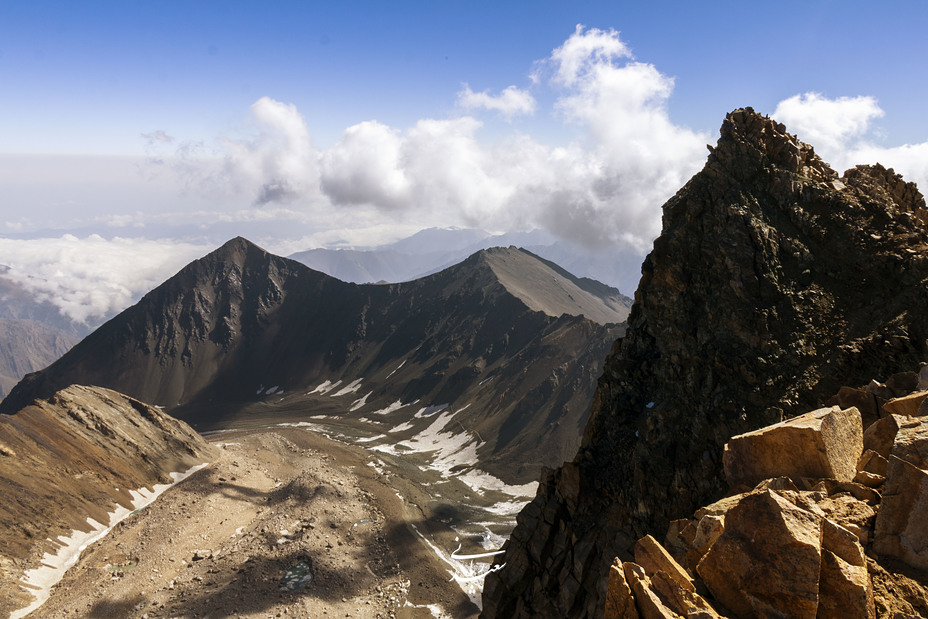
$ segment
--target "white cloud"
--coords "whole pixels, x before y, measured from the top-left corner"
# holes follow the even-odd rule
[[[462,90],[457,94],[457,102],[459,106],[466,110],[484,109],[498,111],[507,119],[511,119],[517,115],[532,115],[536,111],[537,103],[533,96],[528,91],[520,89],[512,85],[507,87],[497,96],[492,95],[487,91],[475,92],[465,83]]]
[[[341,140],[321,156],[321,187],[334,203],[351,205],[372,204],[388,209],[400,209],[409,201],[409,182],[402,167],[402,139],[397,131],[375,121],[367,121],[346,129]]]
[[[834,99],[828,99],[817,93],[812,92],[794,96],[779,102],[772,116],[785,124],[790,131],[794,132],[804,141],[811,144],[820,152],[832,156],[838,155],[846,149],[851,140],[858,139],[866,133],[872,120],[884,115],[875,98],[869,96],[841,97]]]
[[[107,240],[95,234],[81,239],[69,234],[60,237],[29,240],[0,239],[0,263],[10,267],[5,275],[36,295],[38,301],[48,301],[57,306],[62,314],[78,322],[92,324],[129,306],[144,294],[171,276],[188,262],[211,251],[215,247],[161,240],[118,238]]]
[[[632,57],[631,51],[621,39],[618,32],[613,29],[603,30],[592,28],[585,31],[582,25],[578,23],[573,34],[559,47],[554,50],[546,62],[554,64],[556,68],[553,80],[556,84],[567,87],[573,87],[588,79],[591,73],[605,66],[609,66],[622,59]]]

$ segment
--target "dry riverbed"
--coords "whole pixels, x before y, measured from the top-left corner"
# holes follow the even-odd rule
[[[55,586],[48,601],[32,617],[212,617],[363,617],[367,618],[472,617],[479,611],[448,576],[447,566],[413,532],[429,528],[428,518],[409,500],[416,488],[395,486],[400,480],[368,465],[369,458],[362,450],[294,427],[266,430],[225,432],[211,437],[220,448],[218,460],[163,494],[155,503],[122,521],[106,537],[83,552],[80,562]]]

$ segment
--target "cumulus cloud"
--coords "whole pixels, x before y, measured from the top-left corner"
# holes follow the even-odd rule
[[[813,145],[818,153],[839,172],[855,165],[880,163],[903,175],[907,180],[916,182],[922,190],[928,187],[928,142],[889,147],[882,145],[872,126],[873,121],[885,115],[875,98],[870,96],[840,97],[836,99],[828,99],[817,93],[806,93],[791,97],[779,103],[772,116],[786,125],[788,130],[797,134],[800,139]]]
[[[588,245],[616,244],[644,252],[660,230],[660,206],[703,164],[708,137],[672,123],[665,108],[675,83],[652,65],[635,60],[616,30],[577,27],[566,41],[529,69],[535,88],[553,94],[555,117],[566,122],[575,136],[565,144],[545,144],[517,131],[489,142],[481,137],[482,122],[468,115],[452,118],[425,118],[402,130],[371,119],[348,127],[335,145],[323,150],[313,145],[308,124],[294,105],[263,97],[251,107],[252,132],[247,138],[223,140],[211,162],[188,151],[176,156],[189,180],[217,191],[231,191],[264,208],[273,203],[307,211],[319,222],[347,209],[375,229],[375,220],[428,225],[474,225],[498,232],[542,227],[561,237]],[[530,92],[511,86],[498,93],[474,92],[468,85],[456,96],[460,110],[493,110],[510,117],[534,112],[539,104]]]
[[[29,240],[0,239],[0,263],[9,267],[4,276],[16,282],[35,295],[38,301],[50,301],[62,314],[79,323],[95,324],[131,305],[145,293],[171,276],[188,262],[209,252],[214,247],[173,241],[121,238],[105,239],[95,234],[81,239],[70,234],[59,237]]]
[[[480,92],[474,92],[468,84],[464,84],[462,89],[457,96],[457,102],[459,106],[466,110],[482,109],[500,112],[505,118],[510,119],[518,115],[532,115],[536,110],[537,104],[535,99],[529,92],[511,85],[506,88],[498,95],[491,95],[487,90]]]
[[[806,141],[814,146],[823,153],[837,154],[846,148],[850,141],[858,139],[866,133],[872,120],[884,115],[875,98],[869,96],[843,97],[828,99],[817,93],[812,92],[796,95],[780,102],[774,111],[773,116]]]

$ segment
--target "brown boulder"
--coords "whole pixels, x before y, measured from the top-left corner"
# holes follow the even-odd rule
[[[857,462],[863,450],[863,436],[860,412],[855,408],[843,410],[834,407],[819,409],[767,427],[731,438],[724,448],[723,463],[726,478],[732,488],[751,487],[768,478],[787,476],[796,481],[802,478],[832,478],[842,481],[851,481],[855,476]]]
[[[623,566],[626,579],[632,589],[639,614],[644,619],[677,619],[682,616],[666,606],[652,589],[650,580],[642,567],[634,563],[626,562]]]
[[[725,530],[698,564],[697,571],[713,596],[737,616],[766,616],[815,617],[817,613],[821,552],[822,518],[798,507],[770,490],[746,496],[725,516]]]
[[[893,414],[910,417],[915,417],[919,415],[919,408],[928,395],[928,391],[918,391],[901,397],[890,400],[883,404],[882,409],[886,414]]]
[[[679,582],[663,571],[656,573],[651,579],[651,587],[658,595],[668,608],[689,619],[717,619],[719,615],[706,600],[697,593],[681,586]]]
[[[632,591],[626,580],[623,567],[619,559],[615,559],[609,570],[609,577],[607,587],[604,619],[639,619]]]
[[[912,566],[922,569],[928,569],[928,473],[906,461],[892,455],[889,464],[889,470],[884,488],[882,504],[876,518],[873,549],[879,554],[893,556]]]
[[[875,611],[873,591],[866,565],[852,565],[827,549],[823,549],[820,576],[818,614],[818,619],[874,619],[876,615]]]
[[[871,424],[880,418],[880,410],[875,396],[871,393],[865,390],[848,387],[842,387],[839,391],[837,395],[828,400],[826,404],[828,406],[836,405],[843,409],[855,407],[860,411],[862,419],[862,424],[865,429]]]
[[[904,418],[900,424],[894,440],[891,455],[906,461],[922,469],[928,469],[928,416],[919,418]]]
[[[894,440],[900,426],[904,424],[906,418],[901,416],[893,415],[889,415],[882,418],[868,427],[864,433],[863,439],[864,443],[864,449],[869,449],[888,459],[891,452]]]
[[[643,567],[647,575],[652,578],[658,572],[664,572],[682,587],[695,593],[695,586],[687,573],[651,535],[647,535],[638,540],[635,546],[635,563]]]
[[[881,476],[885,478],[888,470],[888,460],[872,449],[867,449],[862,455],[857,466],[858,472],[862,471]]]

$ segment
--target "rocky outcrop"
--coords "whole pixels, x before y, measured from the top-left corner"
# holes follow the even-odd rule
[[[928,302],[925,206],[914,185],[879,167],[858,167],[841,177],[776,121],[744,108],[728,115],[704,168],[663,206],[663,230],[646,261],[625,337],[617,342],[605,365],[581,446],[573,462],[544,476],[535,499],[524,510],[499,562],[506,566],[486,578],[483,617],[598,617],[603,610],[607,571],[615,556],[631,560],[633,542],[645,534],[666,531],[669,523],[726,494],[721,455],[727,439],[817,408],[843,385],[866,385],[872,375],[888,376],[925,360],[928,325],[919,315]],[[888,382],[866,396],[872,409],[896,395]],[[849,503],[832,500],[832,514],[854,509]]]
[[[117,506],[132,509],[134,491],[173,481],[170,473],[183,472],[214,457],[214,449],[186,424],[133,398],[102,388],[71,386],[10,416],[0,414],[0,486],[3,498],[0,505],[0,614],[10,600],[24,595],[16,583],[25,569],[36,567],[44,553],[56,554],[59,536],[70,536],[73,530],[88,531],[88,517],[105,524]]]
[[[888,468],[873,489],[831,477],[820,479],[808,476],[821,457],[801,445],[808,438],[799,432],[790,435],[800,446],[794,450],[786,440],[780,446],[794,455],[791,464],[783,463],[782,477],[764,480],[748,492],[736,493],[696,511],[693,518],[673,521],[662,546],[651,536],[642,537],[635,546],[635,563],[622,566],[630,588],[610,574],[604,611],[606,619],[653,615],[653,608],[667,608],[667,616],[704,617],[717,615],[740,618],[777,616],[823,618],[924,616],[928,608],[928,523],[928,472],[917,447],[928,442],[928,417],[907,417],[895,438]],[[770,445],[762,440],[745,441],[736,436],[741,459],[766,459]],[[783,427],[807,425],[810,417],[823,417],[820,410],[751,433],[756,437],[781,435]],[[665,583],[671,580],[699,597],[699,604],[689,605]],[[873,464],[873,451],[859,459],[858,468]],[[856,409],[837,410],[846,417],[860,416]],[[647,578],[632,579],[628,574],[645,573]]]

